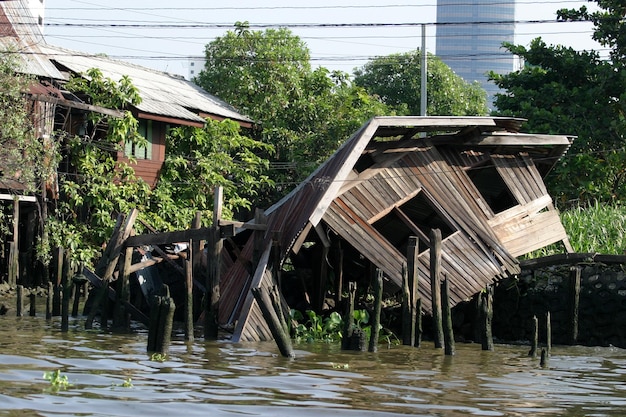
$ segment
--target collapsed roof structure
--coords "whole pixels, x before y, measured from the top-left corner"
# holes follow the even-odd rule
[[[234,326],[233,341],[271,340],[271,335],[249,288],[279,284],[280,267],[305,248],[318,247],[313,276],[306,290],[313,306],[321,307],[328,284],[329,268],[333,269],[333,280],[341,282],[342,275],[369,274],[366,264],[384,271],[386,291],[390,294],[401,290],[403,266],[406,262],[406,249],[410,235],[419,237],[419,270],[421,283],[429,277],[429,232],[438,228],[442,234],[442,272],[450,282],[450,296],[452,305],[468,299],[499,278],[520,272],[517,257],[561,240],[566,250],[571,251],[567,236],[543,180],[559,158],[566,154],[574,137],[563,135],[543,135],[519,133],[523,119],[490,117],[376,117],[364,124],[343,146],[292,192],[265,212],[266,229],[252,235],[230,255],[222,268],[220,311],[220,324]],[[419,291],[424,312],[431,313],[430,285],[421,284]],[[330,248],[339,241],[345,251],[338,262],[329,260]]]

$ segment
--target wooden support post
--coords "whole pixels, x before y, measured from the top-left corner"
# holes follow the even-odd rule
[[[81,289],[82,283],[80,283],[77,279],[78,275],[73,278],[73,303],[71,315],[73,317],[77,317],[78,313],[81,295]]]
[[[24,289],[22,285],[17,285],[16,294],[17,292],[16,301],[16,316],[18,317],[22,317],[23,307],[23,295]]]
[[[421,303],[419,300],[418,290],[419,286],[419,238],[415,236],[410,236],[407,249],[407,273],[410,292],[411,308],[410,322],[411,320],[411,338],[413,346],[419,346],[420,342],[418,341],[417,330],[417,323],[418,317],[421,313]],[[418,301],[420,304],[420,310],[418,310]]]
[[[52,307],[52,315],[56,317],[61,315],[62,289],[61,284],[63,275],[64,255],[64,250],[62,247],[58,247],[56,251],[56,278],[54,281],[54,287]]]
[[[449,295],[449,280],[445,277],[442,284],[442,314],[443,328],[445,349],[445,355],[455,355],[455,345],[451,311],[451,307]]]
[[[551,355],[552,340],[551,323],[551,315],[549,310],[546,314],[546,353],[548,357]]]
[[[492,331],[493,307],[493,286],[488,285],[484,291],[480,293],[479,297],[482,297],[480,317],[481,315],[481,338],[482,350],[494,351],[494,345]]]
[[[438,229],[432,229],[430,235],[430,272],[432,299],[432,313],[434,328],[434,336],[433,334],[435,348],[443,348],[444,338],[442,319],[441,288],[441,250],[442,240],[441,231]]]
[[[205,340],[214,340],[218,338],[219,322],[220,277],[221,271],[221,254],[223,247],[219,225],[219,221],[222,215],[223,193],[222,187],[216,187],[214,191],[214,199],[213,224],[211,228],[210,237],[208,241],[207,254],[208,271],[206,284],[205,309],[204,336]]]
[[[528,356],[533,357],[533,358],[537,356],[538,344],[538,320],[536,316],[533,316],[531,330],[531,348],[528,354]]]
[[[17,196],[14,197],[13,214],[13,241],[9,245],[10,250],[9,253],[9,272],[8,281],[11,286],[17,285],[19,281],[19,273],[20,269],[19,262],[19,229],[20,213],[19,200]]]
[[[185,303],[184,326],[185,340],[190,341],[194,341],[194,326],[193,303],[193,261],[194,263],[193,254],[193,241],[190,241],[190,248],[187,259],[184,260],[185,274],[185,288],[186,292]]]
[[[416,312],[416,319],[415,334],[415,338],[414,347],[420,347],[422,338],[423,331],[422,324],[422,302],[421,297],[417,297],[415,308]]]
[[[376,352],[378,343],[379,330],[381,318],[383,287],[383,271],[377,268],[376,271],[376,275],[373,279],[374,303],[374,311],[371,326],[371,336],[369,342],[369,352]]]
[[[154,295],[151,304],[151,312],[150,316],[149,327],[147,351],[164,354],[168,353],[171,340],[171,336],[173,325],[173,319],[176,306],[173,300],[170,296],[168,286],[164,285],[162,291],[162,295]]]
[[[53,300],[54,284],[50,281],[48,281],[48,285],[46,301],[46,319],[49,319],[48,320],[52,318],[52,308]]]
[[[198,268],[201,263],[202,257],[202,252],[204,249],[204,240],[199,239],[191,240],[191,248],[193,264],[193,270],[194,276]],[[199,229],[202,225],[202,211],[197,211],[195,215],[191,225],[191,229]]]
[[[342,300],[343,282],[343,262],[344,252],[341,246],[341,240],[336,238],[335,252],[336,251],[335,279],[335,304],[338,309],[341,305]]]
[[[112,280],[114,271],[118,264],[119,258],[125,242],[132,233],[134,223],[138,215],[138,210],[132,209],[125,218],[119,215],[116,227],[104,253],[102,258],[96,267],[96,273],[102,280],[102,286],[96,292],[96,297],[87,318],[85,322],[85,328],[89,329],[93,327],[93,321],[99,309],[101,310],[101,327],[106,329],[108,322],[108,300],[109,284]]]
[[[285,330],[279,319],[279,315],[283,313],[275,311],[271,300],[267,292],[264,288],[260,287],[258,288],[252,288],[251,291],[255,299],[258,304],[267,323],[281,353],[285,357],[294,358],[295,356],[289,335]]]
[[[356,292],[356,282],[351,281],[349,283],[348,304],[347,302],[346,314],[344,318],[344,328],[342,340],[342,350],[350,350],[350,340],[352,337],[354,330],[354,307]]]
[[[29,310],[29,314],[31,317],[35,317],[36,315],[36,294],[33,292],[32,291],[29,295],[30,306]]]
[[[67,332],[69,328],[69,306],[71,294],[72,283],[69,277],[71,273],[71,253],[68,251],[63,251],[63,258],[61,274],[61,282],[59,286],[61,290],[61,332]]]
[[[540,361],[540,365],[541,367],[545,367],[548,366],[549,359],[548,358],[549,356],[545,348],[542,348],[541,353]]]
[[[403,293],[402,302],[402,337],[403,345],[412,346],[414,345],[414,331],[412,328],[412,307],[411,309],[412,301],[409,280],[407,270],[407,264],[402,264],[402,295]]]
[[[134,249],[133,247],[126,247],[123,252],[123,257],[120,262],[120,267],[117,285],[114,317],[113,318],[113,328],[122,331],[126,331],[130,329],[130,315],[125,306],[130,302],[130,271]]]
[[[581,268],[578,266],[574,266],[570,268],[569,281],[569,301],[570,305],[569,310],[569,324],[570,328],[569,341],[571,345],[576,344],[578,337],[578,327],[579,305],[581,286]]]

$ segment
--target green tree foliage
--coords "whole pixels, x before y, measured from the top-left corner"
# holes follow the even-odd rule
[[[388,109],[362,89],[351,84],[347,74],[339,72],[331,72],[324,68],[311,69],[309,50],[301,40],[287,29],[268,29],[264,31],[249,31],[247,23],[237,23],[235,31],[229,31],[206,46],[206,66],[195,81],[206,90],[229,102],[258,122],[262,126],[261,141],[273,146],[275,151],[271,158],[271,178],[276,181],[279,194],[287,192],[304,178],[324,160],[363,123],[374,115],[389,114]],[[262,205],[275,202],[278,195],[266,195]]]
[[[598,0],[601,11],[591,13],[584,7],[578,10],[561,10],[558,14],[560,20],[591,20],[595,25],[593,38],[611,49],[610,60],[604,60],[595,52],[580,52],[561,46],[548,46],[539,38],[533,40],[528,48],[509,44],[504,47],[525,59],[525,65],[521,70],[504,75],[491,73],[490,78],[507,93],[496,95],[497,115],[512,115],[529,119],[522,129],[534,133],[570,134],[577,137],[567,157],[562,160],[547,181],[549,189],[557,201],[566,202],[576,200],[583,204],[595,201],[618,201],[626,197],[624,134],[625,130],[626,76],[625,65],[626,31],[624,23],[625,6],[622,2],[611,0]]]
[[[220,185],[224,187],[224,217],[240,208],[250,207],[250,197],[255,195],[261,187],[270,186],[271,182],[263,173],[269,163],[258,154],[273,152],[271,147],[242,135],[238,124],[230,120],[218,121],[208,120],[204,128],[181,127],[172,129],[167,141],[166,159],[156,186],[153,190],[135,174],[132,164],[117,160],[117,154],[128,140],[143,146],[148,141],[137,133],[137,121],[127,109],[129,105],[139,103],[140,97],[128,76],[116,81],[105,78],[99,70],[93,68],[83,77],[74,77],[66,87],[86,99],[89,103],[111,109],[123,110],[123,117],[110,116],[100,113],[89,113],[87,131],[84,135],[63,137],[66,157],[73,171],[60,177],[60,185],[63,195],[54,213],[46,224],[51,247],[60,246],[71,250],[73,261],[88,263],[98,256],[102,247],[110,238],[118,214],[126,214],[133,208],[138,208],[140,217],[159,231],[187,228],[196,212],[204,211],[204,221],[209,221],[213,207],[213,187]]]
[[[29,115],[29,107],[33,104],[23,97],[31,81],[29,77],[20,73],[20,65],[19,54],[9,51],[3,51],[0,55],[0,161],[1,159],[0,170],[3,177],[19,182],[28,191],[41,190],[41,180],[49,173],[44,170],[47,165],[43,162],[48,155],[43,146],[42,138],[38,138]]]
[[[273,152],[271,146],[241,134],[239,124],[231,120],[217,121],[208,119],[204,128],[180,127],[173,129],[168,137],[166,148],[167,156],[152,196],[153,210],[158,210],[159,217],[167,219],[170,224],[178,228],[185,227],[193,217],[196,211],[205,211],[204,219],[210,219],[213,208],[213,191],[216,186],[222,186],[224,190],[224,217],[230,217],[236,209],[251,209],[251,198],[259,194],[259,189],[270,188],[274,185],[266,174],[270,162],[259,155]]]
[[[368,93],[377,95],[383,102],[392,107],[400,114],[411,115],[419,115],[421,106],[421,51],[395,54],[376,58],[355,71],[354,83],[365,88]],[[486,93],[478,83],[467,83],[438,58],[429,54],[427,66],[427,115],[452,115],[459,116],[487,114],[487,98]]]

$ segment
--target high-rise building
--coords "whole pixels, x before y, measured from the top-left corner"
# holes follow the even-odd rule
[[[498,89],[493,83],[488,81],[487,72],[492,71],[502,74],[510,72],[514,69],[514,56],[502,47],[503,42],[513,42],[515,29],[515,0],[437,0],[436,54],[444,62],[458,75],[468,82],[478,81],[488,94],[488,105],[492,107],[493,98]]]

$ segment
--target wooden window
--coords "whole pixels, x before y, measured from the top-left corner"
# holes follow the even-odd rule
[[[420,253],[428,249],[429,236],[432,229],[440,229],[443,240],[455,232],[455,229],[451,222],[438,212],[424,192],[420,192],[415,197],[391,211],[385,216],[372,225],[387,240],[402,253],[406,253],[409,236],[417,236],[419,239],[419,251]]]
[[[520,204],[513,195],[498,172],[492,161],[488,161],[467,171],[469,177],[491,210],[496,214]]]
[[[132,157],[137,159],[152,160],[153,130],[153,120],[141,120],[139,120],[138,133],[147,140],[147,145],[144,147],[139,144],[128,141],[125,144],[125,156]]]

